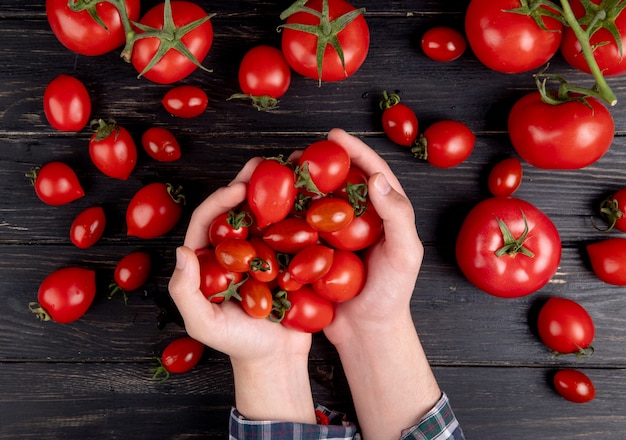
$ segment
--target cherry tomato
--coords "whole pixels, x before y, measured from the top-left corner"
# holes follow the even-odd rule
[[[166,381],[169,377],[171,373],[178,374],[187,372],[193,369],[200,361],[205,349],[205,345],[188,336],[184,336],[174,340],[169,343],[164,350],[159,361],[160,366],[152,370],[154,371],[153,379],[156,379],[164,375],[165,377],[161,382]]]
[[[249,215],[245,210],[238,213],[234,211],[228,211],[217,216],[209,225],[208,232],[209,241],[213,247],[217,246],[221,241],[227,238],[246,240],[248,236],[251,219]]]
[[[372,245],[382,236],[383,230],[383,225],[380,216],[377,214],[372,205],[369,205],[361,215],[356,217],[345,227],[333,232],[327,233],[320,233],[320,237],[329,245],[337,249],[355,251],[364,249]]]
[[[573,369],[564,369],[558,371],[554,376],[553,383],[556,390],[562,397],[569,401],[576,403],[585,403],[595,399],[595,388],[590,378],[581,371]]]
[[[95,271],[78,267],[66,267],[50,273],[42,282],[38,291],[38,303],[30,303],[29,306],[32,312],[36,314],[43,320],[51,320],[64,324],[75,321],[83,316],[91,306],[96,293]]]
[[[243,274],[231,272],[222,266],[217,260],[214,249],[204,249],[196,251],[199,260],[201,281],[200,290],[207,299],[214,303],[221,303],[228,300],[233,296],[237,297],[235,285],[242,280]]]
[[[268,227],[263,236],[263,240],[273,249],[278,252],[293,254],[306,247],[317,243],[320,235],[317,230],[313,229],[303,218],[288,217],[283,220],[273,224]]]
[[[242,95],[237,94],[232,97],[247,97],[251,99],[254,106],[260,110],[269,110],[276,107],[278,103],[278,99],[286,93],[291,83],[291,69],[280,50],[274,47],[266,45],[259,45],[249,50],[244,56],[239,67],[238,78]]]
[[[285,218],[292,209],[297,192],[295,185],[295,176],[292,169],[276,160],[272,159],[264,159],[254,170],[249,180],[247,199],[250,209],[256,220],[256,223],[259,228],[264,228]]]
[[[434,123],[426,129],[419,139],[417,145],[411,149],[417,158],[426,160],[432,165],[441,168],[450,168],[458,165],[467,159],[473,150],[476,138],[473,132],[464,124],[460,122],[451,120],[443,120]]]
[[[626,286],[626,238],[620,237],[614,237],[587,245],[587,251],[590,258],[593,270],[596,276],[601,280],[609,284],[622,286]]]
[[[107,123],[99,119],[96,131],[90,138],[89,147],[89,153],[92,161],[97,168],[106,175],[110,177],[126,181],[134,169],[137,162],[137,151],[135,143],[131,135],[124,127],[118,126],[114,122]]]
[[[74,77],[65,74],[61,74],[51,81],[45,89],[43,98],[44,110],[45,116],[52,127],[59,131],[78,132],[84,128],[89,120],[91,112],[91,100],[88,91],[81,81]]]
[[[323,330],[327,325],[331,323],[334,317],[334,307],[331,302],[317,295],[310,286],[306,285],[297,290],[288,292],[287,299],[290,302],[291,306],[285,313],[284,317],[281,322],[285,327],[299,331],[313,333]]]
[[[381,109],[383,110],[382,119],[382,124],[384,132],[389,139],[396,144],[403,146],[411,146],[416,140],[418,133],[418,121],[414,111],[406,105],[400,102],[400,97],[396,94],[387,95],[387,92],[383,92],[384,97],[380,104]]]
[[[335,250],[332,264],[328,272],[318,280],[312,283],[312,287],[317,294],[333,302],[344,302],[355,297],[359,294],[365,282],[365,267],[361,259],[354,253],[349,251]]]
[[[287,269],[293,279],[299,283],[304,284],[309,284],[316,281],[325,275],[330,270],[333,260],[334,249],[326,246],[315,244],[304,248],[296,253],[290,261]]]
[[[585,350],[589,348],[594,338],[595,329],[592,319],[588,313],[581,305],[574,301],[566,298],[551,297],[542,307],[539,313],[537,325],[540,337],[546,346],[555,352],[564,354],[573,353],[586,354]]]
[[[167,92],[162,100],[162,104],[169,113],[175,116],[183,118],[191,118],[199,116],[206,110],[208,103],[208,96],[201,88],[189,85],[183,85],[172,88]]]
[[[620,75],[626,72],[626,62],[621,51],[626,44],[626,14],[621,12],[616,16],[611,10],[602,7],[592,10],[593,15],[598,15],[602,11],[608,12],[605,21],[600,21],[600,27],[593,32],[589,40],[590,45],[593,50],[593,56],[603,76],[611,76]],[[591,73],[588,64],[583,55],[581,45],[570,26],[564,28],[560,49],[564,59],[575,68],[586,73]],[[588,26],[582,19],[585,15],[585,10],[580,0],[570,0],[570,5],[582,28],[587,30]],[[601,0],[591,0],[592,5],[601,5]],[[611,34],[612,29],[617,35]],[[619,40],[619,45],[616,40],[616,36]],[[614,8],[616,6],[608,4]]]
[[[445,26],[436,26],[426,31],[423,35],[421,41],[421,46],[422,50],[427,57],[435,61],[444,62],[449,62],[458,59],[465,51],[467,47],[467,43],[464,36],[460,32],[453,28]]]
[[[331,194],[334,196],[347,200],[352,205],[355,216],[359,216],[366,210],[368,202],[367,196],[368,190],[368,177],[359,167],[351,166],[345,181]]]
[[[215,248],[216,257],[219,263],[229,271],[242,273],[247,272],[251,269],[251,263],[257,255],[254,246],[246,240],[242,240],[233,238],[225,238],[219,242]]]
[[[300,283],[293,279],[289,271],[285,270],[280,272],[277,279],[279,287],[283,290],[289,292],[298,290],[302,288],[305,284]]]
[[[180,144],[172,132],[165,128],[161,127],[151,127],[142,134],[142,145],[147,154],[154,159],[161,162],[170,162],[178,160],[181,156]]]
[[[94,56],[105,54],[123,45],[126,40],[126,32],[122,23],[118,9],[111,3],[104,1],[96,3],[73,1],[74,6],[83,6],[87,8],[77,11],[71,9],[67,0],[46,0],[46,15],[51,28],[56,37],[66,48],[81,55]],[[126,14],[131,21],[135,21],[139,18],[140,10],[140,0],[124,0]],[[104,25],[98,24],[88,11],[91,5]]]
[[[251,317],[259,319],[267,318],[272,311],[273,305],[272,292],[266,283],[257,280],[253,278],[249,278],[239,287],[239,293],[241,297],[241,304],[245,312]]]
[[[155,238],[163,235],[170,231],[176,225],[182,214],[182,205],[184,202],[184,198],[180,193],[180,188],[176,189],[170,184],[166,184],[157,182],[149,184],[140,189],[132,198],[128,206],[126,213],[127,235],[146,239]]]
[[[465,35],[474,54],[484,65],[493,70],[504,73],[519,73],[528,71],[538,68],[548,62],[554,55],[559,48],[562,35],[562,25],[557,19],[544,15],[548,12],[557,13],[545,5],[539,5],[533,14],[542,14],[537,19],[543,21],[544,27],[540,26],[531,15],[515,10],[521,7],[521,0],[471,0],[465,14]]]
[[[543,287],[555,273],[559,265],[561,256],[561,242],[557,229],[549,218],[538,208],[526,201],[510,197],[494,197],[479,202],[467,215],[460,229],[456,244],[456,255],[459,266],[466,278],[478,288],[494,296],[511,298],[524,296],[534,292]]]
[[[516,158],[507,158],[497,163],[490,172],[488,179],[488,188],[492,195],[497,196],[510,196],[514,194],[521,184],[523,172],[522,166],[520,160]]]
[[[288,64],[297,72],[303,76],[321,81],[336,81],[343,80],[351,76],[361,67],[367,56],[369,48],[370,35],[368,26],[362,14],[351,5],[343,0],[310,0],[301,8],[287,17],[286,22],[282,27],[282,51]],[[319,29],[312,33],[297,29],[303,25]],[[337,50],[332,45],[335,41],[340,46],[343,62]],[[321,17],[315,13],[306,12],[307,8],[321,13]],[[345,20],[349,23],[344,26],[339,26],[339,22]],[[327,5],[327,11],[324,15],[324,5]],[[327,29],[332,29],[329,36]]]
[[[73,244],[82,249],[86,249],[94,245],[102,236],[104,232],[106,223],[106,216],[103,208],[98,206],[90,207],[81,212],[74,220],[70,229],[70,238]]]
[[[278,276],[280,269],[280,265],[275,251],[260,238],[256,237],[252,237],[248,240],[254,248],[257,256],[252,262],[249,274],[254,279],[267,283],[274,281]]]
[[[626,232],[626,188],[622,188],[611,196],[606,199],[601,203],[600,210],[600,214],[607,219],[609,225],[605,231],[609,231],[614,228],[622,232]]]
[[[545,103],[538,91],[526,95],[515,103],[509,115],[508,130],[511,141],[515,149],[522,159],[534,166],[546,169],[577,169],[585,167],[599,160],[609,149],[613,140],[615,128],[611,112],[599,101],[592,97],[585,98],[585,102],[571,101],[556,105]]]
[[[334,232],[348,225],[354,219],[354,210],[351,204],[347,201],[341,198],[331,197],[325,197],[312,201],[306,213],[306,220],[309,225],[320,232]]]
[[[347,152],[338,144],[332,141],[326,140],[322,140],[313,143],[306,147],[299,158],[298,167],[298,179],[296,185],[314,193],[329,193],[337,189],[347,178],[350,167],[350,158]]]
[[[84,196],[84,191],[73,169],[64,163],[55,161],[47,164],[40,168],[36,168],[27,176],[31,177],[37,195],[44,203],[55,206],[65,205]]]
[[[140,251],[136,251],[126,255],[118,262],[114,271],[114,280],[117,286],[125,291],[134,291],[142,287],[147,281],[150,275],[152,268],[152,262],[150,254]]]
[[[134,44],[130,58],[133,65],[140,75],[154,82],[162,84],[169,84],[179,81],[188,76],[197,69],[209,52],[213,41],[213,30],[210,18],[202,8],[193,2],[185,1],[171,1],[167,0],[163,3],[157,4],[144,15],[138,23],[142,30],[153,29],[165,29],[161,38],[153,37],[142,38],[140,33]],[[172,45],[182,43],[193,56],[198,64],[193,61]],[[159,58],[159,51],[165,47],[171,47]],[[170,20],[165,19],[169,7],[171,14]],[[172,34],[176,34],[175,39],[171,38]],[[180,28],[187,28],[184,33]],[[151,65],[155,60],[157,64]]]

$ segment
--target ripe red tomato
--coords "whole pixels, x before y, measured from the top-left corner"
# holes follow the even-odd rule
[[[436,26],[426,31],[423,35],[421,41],[421,46],[422,50],[427,57],[435,61],[442,62],[449,62],[458,59],[465,51],[467,47],[467,43],[464,36],[460,32],[453,28],[445,26]]]
[[[249,233],[249,227],[251,224],[251,219],[248,213],[244,211],[238,213],[232,210],[217,216],[210,224],[208,230],[208,236],[211,245],[215,247],[223,240],[227,238],[246,240]]]
[[[236,94],[231,97],[247,97],[251,99],[254,106],[259,110],[269,110],[277,107],[278,99],[286,93],[291,83],[291,69],[284,57],[282,51],[274,47],[266,45],[259,45],[249,50],[244,56],[239,67],[238,76],[239,84],[242,94]]]
[[[365,267],[361,259],[354,253],[349,251],[335,250],[332,264],[328,272],[320,279],[312,283],[312,287],[317,294],[333,302],[344,302],[355,297],[359,294],[365,282]]]
[[[252,261],[257,257],[255,247],[249,241],[233,238],[225,238],[219,242],[215,248],[216,257],[219,263],[228,270],[232,272],[244,273],[250,271]]]
[[[472,152],[474,147],[476,138],[473,132],[464,124],[460,122],[451,120],[442,120],[434,123],[428,127],[420,137],[417,143],[411,150],[418,158],[426,160],[432,165],[441,168],[450,168],[458,165],[467,159]]]
[[[574,369],[564,369],[558,371],[554,376],[553,383],[558,394],[567,400],[576,403],[585,403],[595,399],[595,388],[590,378],[582,372]]]
[[[124,127],[118,126],[113,122],[106,123],[105,121],[99,119],[95,133],[91,136],[89,144],[89,152],[91,159],[94,164],[101,172],[110,177],[126,181],[134,169],[137,162],[137,149],[134,140],[128,131]]]
[[[283,219],[288,215],[292,208],[297,194],[294,171],[288,166],[273,159],[266,159],[259,164],[254,170],[249,180],[247,199],[250,209],[256,220],[258,228],[264,228]]]
[[[187,372],[193,369],[200,361],[205,349],[205,345],[190,337],[186,336],[174,340],[169,343],[164,350],[159,361],[159,367],[153,369],[154,372],[153,379],[156,379],[164,375],[165,377],[161,382],[167,381],[171,373],[178,374]]]
[[[554,169],[577,169],[585,167],[600,159],[609,149],[614,137],[614,122],[610,112],[601,102],[592,97],[585,98],[585,102],[571,101],[556,105],[545,103],[538,91],[526,95],[515,103],[509,115],[508,130],[511,141],[516,151],[526,161],[537,168]]]
[[[497,163],[490,172],[488,179],[488,188],[492,195],[497,196],[511,196],[519,187],[522,180],[523,170],[520,160],[516,158],[507,158]]]
[[[150,275],[152,268],[152,262],[150,254],[140,251],[130,253],[125,256],[118,262],[114,271],[114,281],[117,286],[125,291],[133,291],[142,287],[147,281]]]
[[[317,230],[313,229],[304,218],[288,217],[283,220],[269,226],[262,237],[265,242],[273,249],[278,252],[294,254],[304,248],[317,243],[320,235]]]
[[[343,228],[333,232],[327,233],[320,233],[320,237],[329,245],[336,249],[354,251],[362,250],[372,245],[382,236],[383,230],[383,225],[380,216],[377,214],[372,205],[369,205],[361,215],[354,217],[353,221]]]
[[[416,140],[418,133],[418,121],[414,111],[406,105],[400,102],[400,97],[396,94],[388,95],[386,91],[382,93],[384,97],[380,104],[380,106],[383,111],[382,118],[382,124],[383,130],[389,139],[396,144],[403,146],[411,146]]]
[[[142,145],[147,154],[154,159],[161,162],[170,162],[178,160],[181,156],[180,144],[172,132],[165,128],[161,127],[151,127],[142,134]]]
[[[30,303],[29,306],[32,312],[36,314],[43,320],[51,320],[64,324],[72,322],[82,317],[90,307],[95,297],[96,290],[95,271],[78,267],[66,267],[55,271],[48,275],[42,282],[38,291],[38,303]]]
[[[535,69],[547,63],[553,56],[559,48],[562,36],[562,25],[557,19],[544,15],[552,9],[541,4],[533,14],[542,14],[538,19],[544,23],[543,29],[528,12],[519,13],[513,10],[521,8],[521,0],[472,0],[467,8],[465,18],[465,35],[474,54],[484,65],[493,70],[504,73],[520,73]]]
[[[287,270],[290,274],[291,278],[301,284],[310,284],[325,276],[332,266],[334,251],[332,248],[322,245],[315,244],[306,247],[295,254],[289,263]]]
[[[467,215],[460,230],[456,244],[456,257],[460,268],[468,280],[477,287],[494,296],[511,298],[524,296],[536,291],[545,285],[555,273],[560,262],[561,252],[561,242],[557,229],[549,218],[538,208],[526,201],[510,197],[493,197],[478,203]]]
[[[203,295],[213,303],[221,303],[233,297],[238,297],[236,290],[235,285],[242,281],[243,274],[231,272],[222,266],[217,260],[214,249],[204,249],[196,251],[200,266],[200,271],[201,283],[200,288]]]
[[[368,26],[360,10],[356,10],[352,5],[342,0],[310,0],[301,8],[287,17],[285,24],[281,26],[282,30],[282,51],[288,64],[297,72],[303,76],[321,81],[337,81],[345,79],[355,73],[364,62],[368,54],[370,37]],[[303,26],[317,28],[317,34],[298,29]],[[333,44],[338,44],[341,48],[342,59]],[[306,8],[322,14],[306,12]],[[345,26],[338,25],[344,20],[348,22]],[[280,18],[285,18],[285,12]],[[327,4],[327,11],[323,8]],[[331,28],[331,35],[327,33]]]
[[[280,269],[280,265],[275,251],[260,238],[256,237],[252,237],[248,240],[254,247],[257,257],[252,261],[250,271],[249,273],[252,278],[267,283],[274,281],[278,276]]]
[[[199,116],[206,110],[208,103],[208,96],[201,88],[190,85],[183,85],[172,88],[167,92],[162,100],[162,104],[169,113],[175,116],[183,118],[191,118]]]
[[[176,225],[182,214],[182,205],[184,202],[184,198],[180,192],[180,188],[175,188],[170,184],[166,184],[157,182],[149,184],[140,189],[132,198],[128,206],[126,214],[127,232],[128,235],[146,239],[155,238],[163,235],[170,231]]]
[[[198,68],[210,50],[213,40],[213,30],[210,18],[202,8],[193,2],[185,1],[166,1],[151,8],[141,19],[138,25],[141,31],[147,32],[153,30],[163,29],[164,31],[160,38],[156,37],[150,37],[142,38],[141,33],[138,34],[130,56],[131,62],[140,75],[154,82],[162,84],[171,84],[187,77]],[[193,56],[193,60],[181,52],[180,45]],[[172,17],[166,17],[169,9]],[[172,40],[171,35],[175,33],[177,37]],[[181,28],[185,28],[185,32],[181,32]],[[162,53],[165,48],[166,52]]]
[[[368,190],[368,176],[359,168],[355,166],[351,166],[345,181],[331,194],[334,196],[347,200],[352,205],[355,216],[359,216],[366,210],[368,202],[367,196]]]
[[[278,285],[282,290],[289,292],[298,290],[304,286],[303,284],[298,282],[292,278],[290,272],[285,270],[280,272],[277,279]]]
[[[82,249],[86,249],[94,245],[102,236],[104,232],[106,224],[106,216],[103,208],[99,206],[94,206],[86,209],[79,214],[74,220],[70,229],[70,239],[74,245]]]
[[[302,332],[314,333],[323,330],[327,325],[331,323],[334,317],[334,307],[332,303],[316,294],[310,286],[306,285],[297,290],[288,292],[287,299],[290,302],[291,306],[285,313],[284,317],[281,322],[285,327]]]
[[[301,187],[313,193],[320,193],[324,194],[329,193],[337,189],[347,178],[350,167],[350,157],[343,147],[333,141],[325,140],[321,140],[313,143],[306,147],[299,159],[297,172],[298,176],[297,187]]]
[[[306,213],[306,220],[309,225],[320,232],[334,232],[348,225],[354,219],[354,210],[351,204],[346,200],[336,197],[324,197],[312,201]]]
[[[626,46],[626,15],[622,11],[616,16],[609,10],[600,7],[598,10],[594,10],[592,14],[596,15],[601,11],[607,11],[606,25],[600,21],[601,26],[593,32],[589,40],[593,55],[603,76],[613,76],[622,74],[626,72],[626,65],[620,47]],[[560,50],[565,60],[573,67],[586,73],[590,73],[590,68],[582,53],[582,48],[573,30],[569,26],[564,28]],[[578,18],[582,28],[587,30],[590,18],[585,18],[585,10],[580,0],[573,0],[569,2],[576,18]],[[591,4],[600,5],[602,0],[591,0]],[[617,35],[612,34],[611,30],[615,31]],[[620,42],[615,41],[617,36]]]
[[[273,305],[272,293],[269,287],[266,283],[257,280],[253,278],[249,278],[239,287],[239,293],[241,297],[241,305],[245,312],[251,317],[259,319],[267,318],[272,311]]]
[[[626,188],[622,188],[602,202],[600,208],[600,214],[607,219],[609,225],[605,231],[609,231],[614,228],[622,232],[626,232]]]
[[[81,55],[94,56],[105,54],[123,45],[126,40],[126,33],[118,10],[113,3],[103,1],[95,4],[87,2],[71,2],[74,6],[78,6],[80,10],[74,10],[69,6],[69,2],[65,0],[46,0],[46,13],[49,24],[56,37],[66,48]],[[130,21],[135,21],[139,18],[140,10],[140,0],[125,0],[126,15]],[[104,25],[98,24],[90,14],[92,8]]]
[[[91,112],[91,100],[88,91],[82,82],[76,78],[65,74],[61,74],[54,79],[47,85],[43,96],[44,112],[47,119],[51,126],[57,130],[73,132],[77,132],[83,129],[89,120]]]
[[[594,338],[595,329],[592,319],[588,313],[581,305],[574,301],[566,298],[551,297],[542,307],[539,313],[537,324],[540,337],[546,346],[555,352],[564,354],[573,353],[584,355],[589,353],[587,350],[590,346]]]
[[[64,163],[55,161],[47,164],[40,168],[36,168],[28,175],[31,179],[37,195],[44,203],[55,206],[65,205],[86,195],[73,169]]]
[[[587,251],[589,255],[594,273],[599,279],[609,284],[622,286],[626,286],[626,238],[620,237],[614,237],[587,245]]]

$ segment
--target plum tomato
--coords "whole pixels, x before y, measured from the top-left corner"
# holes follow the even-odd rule
[[[136,145],[130,133],[123,127],[116,125],[114,121],[106,122],[101,119],[94,121],[92,125],[95,129],[95,133],[91,136],[89,144],[89,152],[91,159],[94,164],[101,172],[110,177],[126,181],[134,169],[137,162],[137,150]]]
[[[152,378],[157,379],[162,376],[166,376],[160,382],[164,382],[170,377],[170,373],[178,374],[187,372],[193,369],[200,361],[205,349],[205,345],[198,341],[188,336],[183,336],[172,341],[167,345],[159,359],[159,366],[153,369],[154,373]]]
[[[193,118],[202,114],[206,109],[208,105],[208,97],[205,91],[197,86],[187,85],[181,85],[168,90],[161,101],[165,109],[172,115],[183,118]]]
[[[334,250],[327,246],[315,244],[306,247],[295,254],[290,261],[287,270],[292,278],[300,284],[310,284],[316,281],[325,275],[331,268],[333,260]]]
[[[310,226],[305,219],[296,217],[288,217],[283,220],[269,226],[266,230],[263,236],[263,241],[276,251],[289,254],[294,254],[306,247],[317,243],[320,236],[319,232]]]
[[[254,247],[249,241],[233,238],[224,238],[215,246],[215,252],[217,260],[223,267],[232,272],[243,273],[248,272],[251,268],[252,261],[257,257],[256,251]]]
[[[70,239],[74,245],[82,249],[86,249],[94,245],[102,236],[104,232],[106,224],[106,216],[103,208],[99,206],[94,206],[85,209],[75,217],[70,228]]]
[[[91,112],[91,98],[86,88],[81,81],[74,77],[66,74],[61,74],[51,81],[47,86],[44,92],[43,98],[44,110],[45,116],[52,127],[60,131],[77,132],[83,129],[87,124],[89,120]]]
[[[334,232],[326,232],[320,233],[320,238],[329,245],[336,249],[354,251],[362,250],[374,244],[383,234],[383,225],[382,220],[371,204],[369,205],[361,215],[357,216],[346,226]]]
[[[344,302],[353,298],[359,294],[365,282],[365,267],[360,257],[350,251],[335,250],[332,264],[328,272],[318,280],[314,281],[311,285],[315,292],[322,297],[334,302]]]
[[[259,281],[253,278],[248,278],[239,288],[239,294],[241,298],[241,305],[245,312],[251,317],[259,319],[267,318],[272,311],[273,305],[273,299],[271,289],[265,282]]]
[[[383,90],[383,98],[379,104],[382,111],[382,124],[383,130],[388,138],[397,145],[408,147],[414,143],[418,135],[418,121],[415,112],[408,106],[400,102],[399,95],[394,93],[390,94]]]
[[[334,308],[333,303],[317,295],[310,286],[306,285],[299,289],[288,292],[287,299],[291,306],[285,313],[283,318],[281,324],[288,328],[303,332],[314,333],[322,330],[331,323],[334,317]]]
[[[127,292],[134,291],[142,287],[147,281],[150,275],[152,267],[152,260],[149,253],[141,251],[135,251],[124,256],[117,264],[114,271],[114,280],[115,286]]]
[[[85,194],[76,174],[72,168],[63,162],[54,161],[48,163],[41,167],[36,167],[27,175],[34,186],[36,194],[44,203],[54,206],[59,206],[67,204],[84,196]]]
[[[248,185],[247,202],[259,228],[264,228],[285,218],[291,211],[298,191],[295,185],[295,173],[289,166],[274,159],[264,159],[253,171]]]
[[[200,276],[201,280],[200,289],[203,295],[213,303],[221,303],[228,300],[232,297],[238,297],[235,287],[243,278],[243,274],[229,271],[218,262],[214,249],[203,249],[196,251],[200,267]]]
[[[420,43],[422,50],[427,57],[434,61],[443,62],[449,62],[458,59],[465,51],[467,47],[467,43],[464,36],[460,32],[453,28],[446,26],[437,26],[427,30],[423,35]]]
[[[348,175],[350,167],[350,156],[342,146],[330,140],[322,140],[313,143],[306,147],[299,159],[297,172],[298,178],[295,186],[305,189],[313,193],[322,194],[330,193],[338,188],[345,180]]]
[[[596,394],[594,385],[590,378],[584,373],[578,370],[572,369],[563,369],[556,372],[553,378],[554,387],[558,394],[567,400],[576,403],[585,403],[594,399]]]
[[[176,188],[170,184],[155,182],[146,185],[136,192],[130,201],[126,213],[127,235],[146,239],[155,238],[165,234],[175,227],[182,214],[184,201],[184,197],[181,193],[181,188]]]
[[[458,121],[448,120],[442,120],[434,123],[427,128],[417,141],[416,144],[411,150],[417,158],[425,160],[432,165],[441,168],[447,168],[454,167],[460,164],[468,158],[472,152],[474,148],[476,136],[466,125]]]
[[[252,220],[248,212],[244,211],[236,212],[232,210],[219,215],[210,223],[208,230],[209,243],[214,247],[218,245],[223,240],[227,238],[239,239],[244,240],[248,238],[249,230]]]
[[[606,283],[621,286],[626,286],[626,238],[620,237],[616,237],[589,244],[586,249],[590,259],[593,271],[598,278]]]
[[[497,196],[510,196],[514,194],[521,184],[523,173],[522,164],[518,158],[513,157],[499,161],[490,171],[488,179],[488,188],[492,195]]]
[[[334,232],[348,225],[354,219],[354,208],[348,201],[337,197],[323,197],[312,201],[306,212],[306,220],[309,225],[320,232]]]
[[[595,328],[591,317],[581,305],[571,299],[556,297],[550,297],[540,309],[537,321],[539,335],[544,344],[554,352],[564,354],[574,353],[580,355],[588,355],[592,353],[591,344],[594,338]]]
[[[280,270],[280,266],[276,252],[259,237],[250,237],[249,241],[255,249],[256,257],[253,259],[249,273],[251,277],[263,282],[269,283],[275,280],[278,276]]]
[[[168,129],[161,127],[151,127],[142,134],[142,145],[147,154],[154,159],[160,162],[170,162],[178,160],[181,156],[181,152],[180,145],[174,134]]]

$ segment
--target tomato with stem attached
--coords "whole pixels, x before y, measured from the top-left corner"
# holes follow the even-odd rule
[[[26,176],[30,178],[36,193],[40,200],[47,204],[54,206],[59,206],[64,205],[83,197],[85,193],[75,172],[70,166],[62,162],[54,161],[48,163],[41,167],[35,167]]]
[[[457,166],[466,160],[470,155],[474,148],[476,136],[467,125],[461,122],[452,120],[441,120],[430,125],[420,136],[411,150],[417,158],[425,160],[432,165],[441,168],[448,168]]]
[[[329,193],[337,189],[345,180],[348,175],[351,163],[349,155],[341,145],[329,140],[321,140],[313,143],[306,147],[299,158],[298,162],[296,187],[305,189],[305,190],[315,194],[324,194]]]
[[[244,273],[250,271],[252,262],[257,256],[255,248],[249,241],[233,238],[225,238],[218,243],[215,248],[216,257],[219,263],[228,270],[232,272]]]
[[[600,214],[608,221],[608,226],[604,231],[609,231],[614,228],[622,232],[626,232],[626,188],[622,188],[604,200],[600,205]]]
[[[557,297],[551,297],[540,309],[537,321],[539,336],[546,346],[556,353],[565,354],[573,353],[582,356],[590,356],[593,352],[591,345],[594,338],[595,330],[593,320],[585,308],[578,303],[570,299]]]
[[[413,145],[418,135],[418,121],[415,112],[408,106],[402,103],[398,94],[396,93],[389,94],[383,90],[383,98],[379,104],[382,111],[382,124],[383,130],[388,138],[397,145],[408,147]]]
[[[106,122],[101,119],[92,122],[92,127],[96,132],[91,136],[89,144],[89,152],[91,159],[94,164],[101,172],[110,177],[126,181],[134,169],[137,162],[137,150],[136,145],[131,135],[126,128],[119,126],[113,121]]]
[[[109,299],[111,299],[116,293],[122,291],[124,302],[127,303],[127,292],[135,291],[143,286],[147,281],[151,273],[152,267],[152,260],[149,253],[141,251],[135,251],[124,256],[117,264],[115,268],[113,281],[109,286]]]
[[[223,240],[227,238],[246,240],[248,238],[249,228],[252,224],[252,220],[248,212],[244,211],[237,212],[233,210],[218,215],[210,224],[208,230],[209,243],[214,247],[218,245]]]
[[[136,192],[130,201],[126,213],[127,235],[147,239],[159,237],[167,233],[175,227],[182,214],[182,206],[185,202],[184,196],[181,192],[182,188],[159,182],[155,182],[146,185]]]
[[[154,369],[153,379],[157,379],[162,376],[166,376],[160,382],[164,382],[170,377],[170,373],[178,374],[187,372],[193,369],[200,361],[205,349],[205,345],[198,341],[188,336],[184,336],[174,340],[169,343],[164,350],[159,360],[159,366]]]
[[[201,280],[200,289],[203,295],[213,303],[221,303],[228,300],[233,297],[240,299],[237,290],[236,285],[242,281],[243,273],[232,272],[227,269],[218,262],[214,249],[202,249],[196,251],[200,268],[200,278]]]

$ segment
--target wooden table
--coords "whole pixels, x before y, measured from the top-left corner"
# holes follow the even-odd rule
[[[292,152],[324,137],[331,127],[341,127],[363,138],[391,164],[414,203],[418,228],[427,252],[412,302],[414,320],[441,387],[449,394],[456,413],[469,439],[623,439],[626,422],[626,291],[600,282],[590,269],[583,246],[607,236],[595,229],[598,201],[626,184],[626,78],[608,80],[620,101],[612,110],[616,125],[615,143],[603,159],[583,170],[551,172],[524,165],[524,181],[517,195],[537,205],[552,218],[563,239],[562,264],[551,282],[537,293],[520,299],[502,300],[483,293],[465,281],[453,258],[455,237],[463,217],[474,204],[487,197],[486,175],[496,160],[516,155],[506,133],[506,118],[513,101],[534,88],[532,74],[506,75],[485,69],[470,52],[449,65],[430,61],[418,50],[421,33],[437,23],[461,28],[467,1],[362,1],[372,36],[369,56],[361,70],[347,81],[322,85],[294,74],[292,85],[275,112],[265,113],[226,98],[238,91],[237,66],[246,50],[259,43],[279,44],[278,15],[290,2],[259,1],[197,2],[214,16],[215,43],[205,63],[214,73],[197,72],[182,82],[203,87],[210,95],[210,106],[203,116],[189,120],[172,118],[159,103],[169,87],[137,79],[134,69],[117,58],[119,51],[99,57],[76,56],[57,42],[46,21],[44,2],[4,0],[0,6],[0,152],[0,437],[4,439],[49,438],[226,438],[228,412],[234,401],[229,359],[209,349],[196,369],[160,384],[151,379],[150,369],[166,344],[185,333],[168,299],[167,287],[175,247],[181,243],[191,211],[207,195],[230,180],[251,156]],[[93,117],[114,118],[139,140],[144,130],[157,124],[171,129],[182,141],[183,159],[169,164],[157,163],[141,152],[137,168],[127,182],[106,178],[91,164],[87,150],[89,130],[70,135],[52,130],[43,114],[42,97],[46,84],[61,72],[74,75],[85,83],[93,98]],[[389,142],[382,132],[377,103],[383,90],[400,91],[402,100],[416,111],[422,128],[439,119],[463,120],[477,135],[476,149],[465,163],[453,169],[436,169]],[[554,358],[539,340],[532,324],[539,304],[551,295],[576,299],[588,309],[596,324],[595,355],[585,362],[569,357]],[[38,286],[48,273],[72,264],[97,270],[99,293],[85,317],[69,325],[41,322],[29,312],[28,303],[36,299]],[[131,195],[147,182],[168,180],[181,182],[188,193],[188,206],[179,225],[163,239],[143,240],[126,237],[124,212]],[[33,167],[56,159],[75,167],[88,195],[66,207],[49,207],[38,200],[24,175]],[[353,412],[337,355],[321,335],[316,335],[311,354],[311,373],[316,400],[335,408]],[[146,249],[156,262],[153,275],[143,290],[131,294],[126,307],[120,298],[107,300],[107,286],[117,261],[129,251]],[[550,375],[560,367],[579,367],[594,380],[598,398],[582,406],[560,398],[549,384]],[[109,215],[105,236],[96,246],[82,251],[70,243],[67,229],[80,210],[99,203]],[[572,71],[558,55],[550,69],[567,75],[570,81],[589,84],[589,76]],[[155,2],[144,1],[144,11]]]

